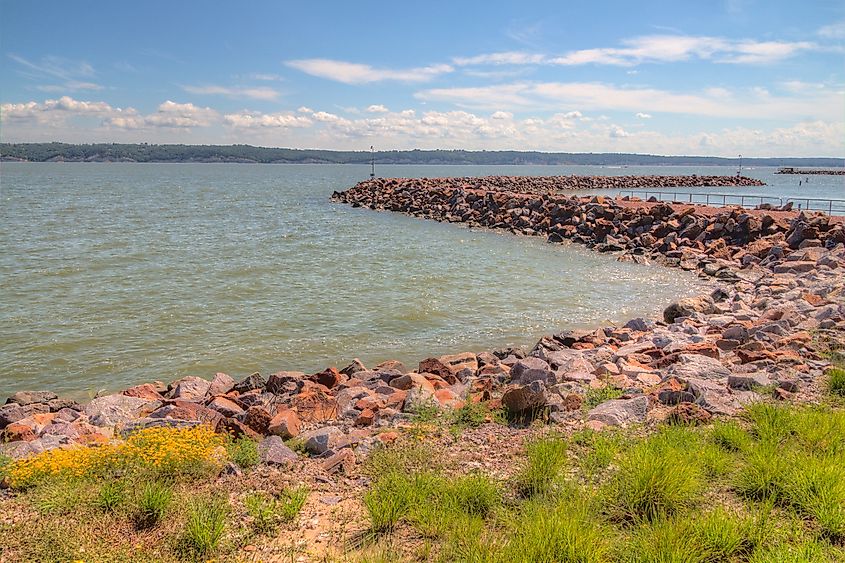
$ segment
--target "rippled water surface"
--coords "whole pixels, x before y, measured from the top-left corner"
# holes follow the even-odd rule
[[[316,370],[360,357],[366,364],[396,358],[412,365],[430,355],[515,344],[530,345],[543,333],[660,313],[670,299],[696,289],[695,276],[669,269],[617,263],[614,258],[573,246],[548,245],[542,241],[331,204],[329,195],[367,177],[367,167],[306,165],[3,163],[0,178],[0,396],[24,388],[48,389],[78,397],[103,389],[116,389],[140,382],[225,371],[235,376],[286,369]],[[380,167],[380,175],[435,176],[499,173],[591,173],[597,170],[579,167],[396,167]]]

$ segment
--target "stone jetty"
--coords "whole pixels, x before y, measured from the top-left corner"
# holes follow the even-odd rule
[[[676,176],[648,175],[602,176],[572,176],[497,176],[475,177],[425,178],[377,178],[358,184],[355,190],[369,187],[378,190],[447,188],[492,191],[507,191],[525,194],[542,194],[573,190],[612,190],[690,188],[731,187],[757,187],[766,185],[761,180],[741,176],[686,175]]]
[[[14,393],[0,409],[1,452],[16,459],[49,449],[103,444],[145,427],[210,425],[218,431],[257,439],[264,464],[284,466],[302,454],[287,448],[292,438],[329,473],[357,462],[377,445],[393,440],[414,413],[426,408],[457,409],[469,403],[486,403],[492,410],[501,409],[513,420],[539,419],[569,428],[619,426],[670,419],[693,423],[734,415],[746,404],[766,398],[785,401],[813,401],[818,397],[828,364],[822,346],[842,346],[845,332],[845,234],[841,220],[827,216],[781,211],[721,209],[559,194],[550,179],[488,179],[372,180],[333,195],[336,201],[356,206],[546,238],[553,243],[579,243],[600,252],[614,252],[620,260],[694,270],[711,285],[705,294],[671,303],[659,319],[632,319],[622,325],[562,332],[542,337],[533,347],[470,351],[425,359],[410,367],[394,360],[368,367],[356,359],[340,369],[333,366],[314,374],[291,371],[234,378],[224,374],[142,384],[114,394],[98,397],[83,406],[46,391]],[[615,398],[587,408],[587,398],[610,387]]]

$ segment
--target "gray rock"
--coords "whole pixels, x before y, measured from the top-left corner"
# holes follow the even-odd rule
[[[35,403],[46,403],[59,397],[56,394],[48,391],[19,391],[8,397],[6,404],[15,403],[21,405],[27,405]]]
[[[219,371],[215,376],[210,383],[209,389],[207,391],[207,395],[212,396],[223,395],[230,391],[234,387],[235,381],[228,375]]]
[[[688,391],[692,393],[695,398],[694,402],[712,414],[731,415],[735,414],[741,406],[740,402],[732,395],[730,390],[722,383],[712,380],[691,378],[687,380]]]
[[[631,399],[620,399],[607,401],[601,404],[589,411],[587,416],[588,420],[594,420],[599,421],[610,426],[621,426],[633,423],[639,423],[645,421],[648,409],[649,401],[645,395]]]
[[[11,424],[20,420],[36,414],[49,412],[49,406],[43,403],[33,403],[26,405],[22,405],[15,403],[10,403],[0,407],[0,430]]]
[[[556,384],[556,377],[554,372],[545,360],[535,357],[528,357],[518,361],[512,366],[510,373],[511,375],[511,381],[515,384],[528,384],[534,381],[541,381],[546,384]]]
[[[690,316],[695,312],[709,314],[715,312],[713,300],[710,297],[704,296],[695,297],[682,299],[672,304],[663,311],[664,321],[669,324],[674,323],[677,318]]]
[[[627,328],[632,330],[637,331],[643,332],[649,329],[649,324],[644,319],[640,318],[636,318],[630,320],[625,324],[623,328]]]
[[[285,466],[290,464],[298,459],[297,454],[286,445],[281,437],[277,436],[268,436],[261,441],[258,445],[258,450],[261,462],[266,465],[279,466]]]
[[[747,390],[754,390],[755,387],[764,387],[770,385],[771,381],[765,372],[754,372],[756,373],[740,374],[733,374],[728,377],[728,387],[732,389]]]
[[[169,398],[191,401],[200,401],[204,399],[210,388],[211,382],[196,376],[187,376],[175,382],[169,394]]]
[[[590,361],[586,359],[585,355],[581,350],[565,349],[554,351],[541,351],[541,358],[548,362],[552,368],[559,372],[565,373],[570,372],[585,372],[589,373],[593,372],[595,368]]]
[[[434,392],[429,387],[412,387],[406,391],[406,396],[402,412],[413,413],[423,407],[427,407],[438,404],[434,396]]]
[[[331,426],[308,431],[299,436],[305,443],[305,450],[314,455],[321,455],[336,448],[343,440],[344,434],[340,429]]]
[[[116,394],[96,398],[85,406],[84,413],[93,425],[97,426],[110,427],[137,419],[146,411],[151,411],[159,402]]]
[[[671,365],[668,370],[668,374],[678,377],[679,379],[686,380],[692,378],[710,380],[720,380],[728,377],[731,373],[729,369],[723,365],[718,360],[699,354],[681,354],[677,362]]]
[[[257,371],[236,384],[233,388],[237,392],[242,394],[255,389],[264,389],[266,385],[265,379]]]

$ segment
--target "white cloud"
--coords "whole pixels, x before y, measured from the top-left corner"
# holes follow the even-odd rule
[[[205,86],[182,86],[182,89],[187,92],[200,95],[221,95],[233,98],[245,98],[263,100],[274,100],[279,97],[279,92],[269,87],[227,87],[216,85],[207,85]]]
[[[636,117],[640,119],[651,119],[652,117],[652,115],[647,113],[639,112],[635,114]]]
[[[630,137],[630,133],[626,132],[624,129],[616,125],[612,125],[609,131],[609,136],[612,138],[621,138]]]
[[[202,108],[190,103],[181,104],[168,100],[161,104],[156,112],[145,117],[144,124],[156,127],[181,128],[188,128],[209,126],[218,116],[217,112],[208,107]]]
[[[545,56],[541,54],[528,53],[522,52],[500,52],[484,54],[470,57],[457,57],[453,59],[453,63],[458,66],[481,65],[514,65],[537,64],[544,62]]]
[[[742,63],[749,64],[770,63],[787,58],[801,51],[811,50],[819,47],[814,43],[804,41],[800,42],[737,40],[706,36],[662,35],[651,35],[622,40],[622,47],[585,49],[571,52],[561,56],[548,59],[550,64],[567,65],[600,64],[622,66],[632,66],[647,62],[675,62],[689,60],[695,58],[722,63]]]
[[[43,140],[66,140],[74,142],[142,141],[167,142],[248,143],[275,146],[305,146],[339,149],[360,149],[376,142],[384,148],[422,148],[509,149],[576,152],[634,152],[660,154],[704,154],[719,155],[752,154],[759,156],[800,156],[841,155],[845,126],[840,120],[797,119],[777,127],[769,127],[696,130],[686,134],[671,134],[647,129],[642,123],[636,130],[628,130],[610,120],[588,115],[589,108],[561,111],[542,118],[530,110],[524,119],[502,109],[486,112],[458,110],[420,112],[408,109],[356,116],[311,110],[264,113],[246,110],[221,115],[214,110],[187,103],[165,102],[152,114],[144,115],[132,108],[120,109],[100,101],[83,101],[65,97],[41,102],[7,103],[0,105],[5,140],[16,142]]]
[[[228,114],[223,118],[226,125],[240,129],[258,129],[289,128],[299,128],[310,127],[313,123],[311,119],[307,117],[290,113],[285,113],[263,114],[256,112],[240,112],[242,113]]]
[[[284,79],[280,75],[276,74],[268,73],[253,73],[248,75],[248,79],[249,78],[253,80],[264,81],[281,81]]]
[[[653,88],[625,87],[599,83],[563,82],[518,83],[470,88],[447,88],[423,90],[414,94],[419,100],[449,102],[464,107],[497,110],[552,111],[575,107],[597,111],[654,112],[736,118],[781,119],[828,119],[841,121],[841,100],[844,93],[841,89],[829,89],[802,95],[774,95],[759,89],[728,90],[721,88],[706,89],[696,93],[675,92]]]
[[[365,110],[369,113],[385,113],[389,112],[389,109],[383,105],[379,104],[375,105],[371,105]]]
[[[821,27],[818,31],[818,35],[826,38],[835,39],[845,39],[845,20],[837,22]]]
[[[348,84],[361,84],[384,81],[423,82],[428,81],[440,75],[451,72],[455,69],[450,65],[442,64],[406,69],[378,69],[369,65],[328,59],[304,59],[287,61],[286,65],[311,75]]]

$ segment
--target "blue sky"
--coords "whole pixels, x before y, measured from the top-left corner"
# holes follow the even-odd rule
[[[366,149],[447,148],[765,156],[845,156],[845,3],[830,1],[787,2],[743,0],[680,2],[257,2],[53,2],[1,0],[0,13],[0,139],[5,141],[240,143],[303,148]]]

